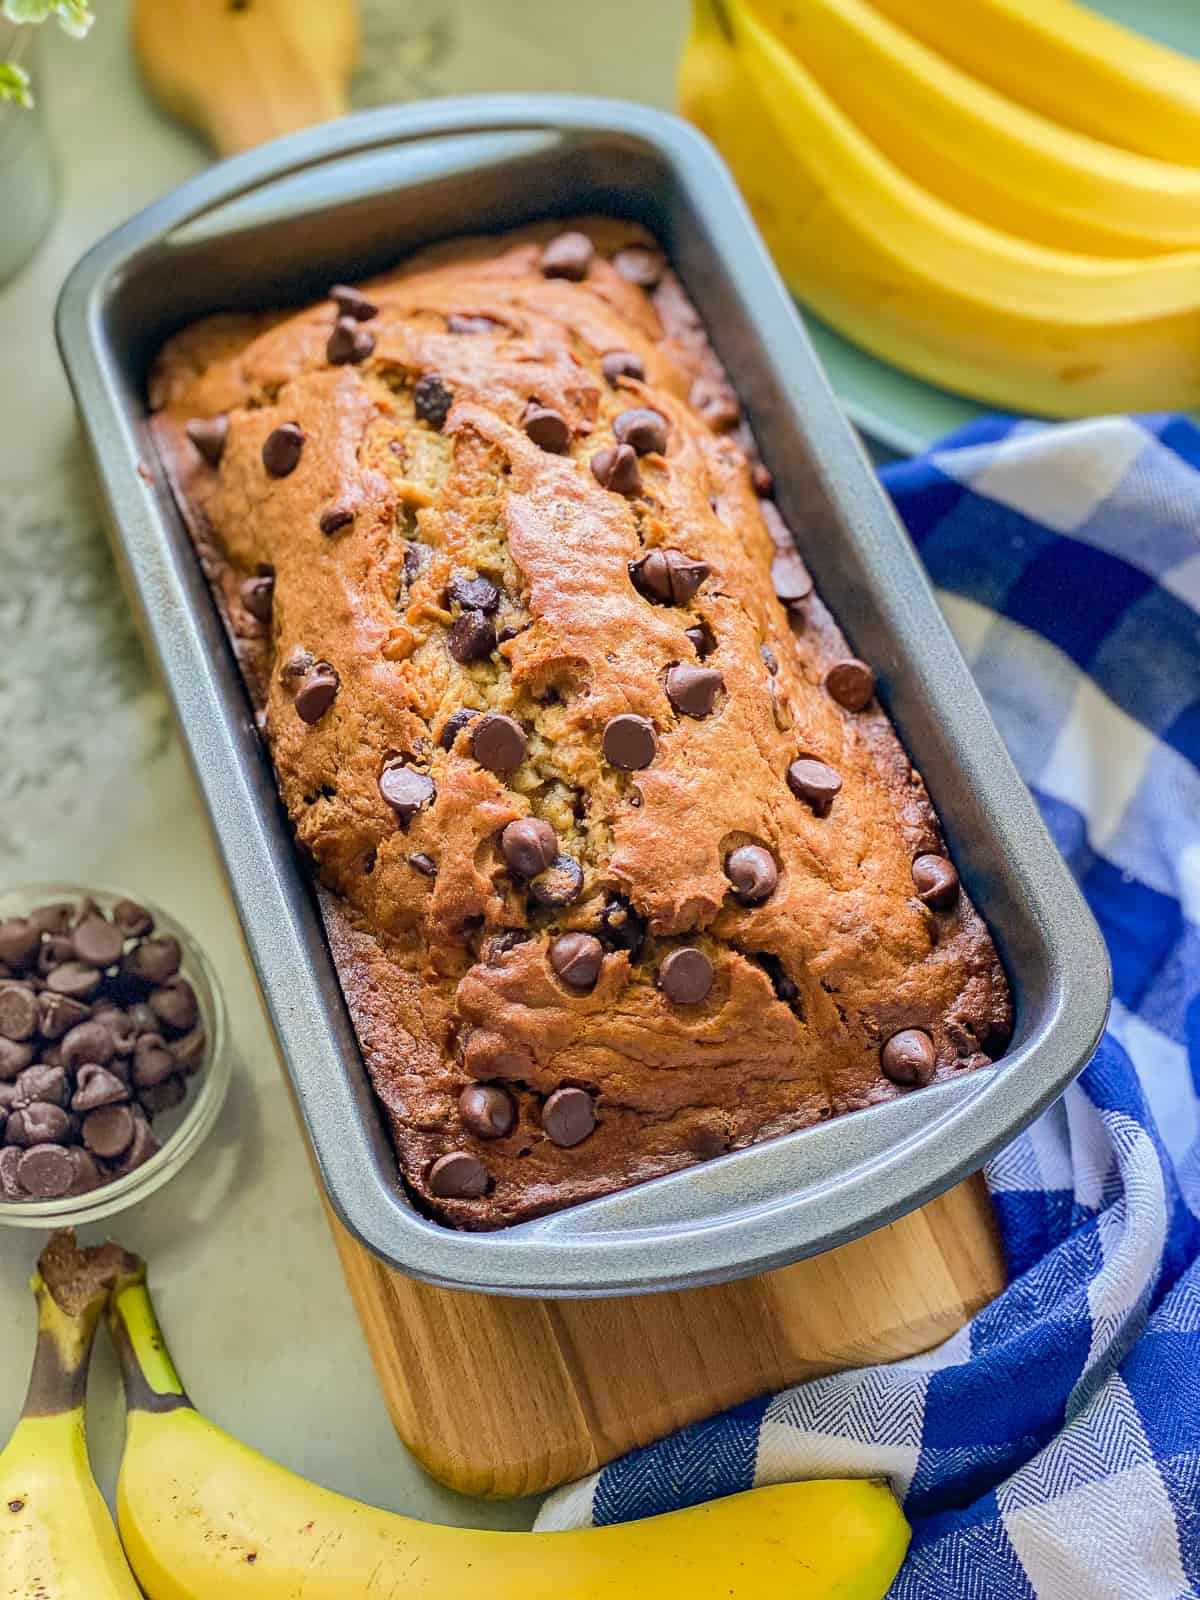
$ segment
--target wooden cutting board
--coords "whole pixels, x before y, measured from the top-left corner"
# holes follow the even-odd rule
[[[915,1354],[943,1340],[1005,1286],[1003,1263],[986,1189],[977,1176],[904,1219],[831,1253],[737,1283],[676,1293],[588,1301],[512,1299],[434,1288],[408,1280],[379,1262],[328,1215],[392,1419],[403,1440],[432,1476],[462,1492],[492,1497],[534,1494],[580,1476],[630,1449],[743,1400],[831,1370]]]

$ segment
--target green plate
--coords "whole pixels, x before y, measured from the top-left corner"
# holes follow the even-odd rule
[[[885,363],[849,341],[809,313],[806,318],[813,340],[847,412],[864,433],[890,450],[905,454],[919,453],[944,433],[994,409],[938,388]],[[1191,55],[1200,56],[1200,0],[1090,0],[1094,10]]]

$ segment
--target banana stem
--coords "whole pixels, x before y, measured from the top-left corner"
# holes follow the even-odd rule
[[[23,1416],[55,1416],[83,1409],[87,1379],[96,1330],[116,1275],[132,1259],[113,1244],[86,1250],[77,1249],[72,1233],[55,1234],[43,1252],[31,1282],[38,1312],[38,1336]]]
[[[128,1410],[160,1413],[192,1406],[169,1352],[148,1291],[144,1263],[139,1262],[136,1268],[118,1283],[109,1302],[108,1319],[110,1332],[118,1355]]]
[[[103,1292],[79,1315],[69,1315],[58,1305],[40,1273],[35,1273],[30,1283],[37,1302],[38,1330],[34,1359],[22,1415],[27,1417],[59,1415],[81,1408],[85,1397],[87,1376],[94,1339],[105,1297]]]

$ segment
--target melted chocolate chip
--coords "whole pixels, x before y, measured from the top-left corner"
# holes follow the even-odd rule
[[[558,857],[558,841],[554,828],[544,819],[524,818],[509,823],[501,833],[501,850],[509,869],[522,878],[531,879],[552,866]]]
[[[452,749],[460,732],[467,727],[481,714],[477,711],[469,708],[459,708],[450,714],[443,725],[438,742],[441,748],[448,751]]]
[[[702,377],[693,384],[688,401],[714,433],[724,433],[736,427],[741,417],[741,410],[736,398],[727,386]]]
[[[707,624],[702,624],[685,629],[685,635],[693,646],[699,658],[703,660],[716,649],[716,640]]]
[[[755,905],[762,903],[773,893],[778,881],[778,868],[773,856],[765,847],[754,845],[745,845],[733,850],[726,859],[725,872],[732,886],[735,897],[744,905]]]
[[[207,464],[213,468],[218,467],[224,451],[228,429],[228,420],[226,416],[221,415],[211,418],[195,418],[188,421],[185,426],[187,437]]]
[[[422,875],[431,878],[437,876],[437,862],[426,853],[420,852],[408,856],[408,862],[411,867]]]
[[[657,752],[657,737],[652,723],[646,718],[632,714],[623,714],[610,719],[605,727],[602,742],[604,756],[612,765],[625,770],[640,770],[650,765]]]
[[[331,365],[360,363],[372,354],[375,347],[375,338],[373,334],[357,325],[357,319],[343,314],[337,320],[326,344],[326,356]]]
[[[579,897],[583,887],[583,873],[579,864],[572,857],[560,854],[551,865],[529,881],[529,895],[540,905],[551,908],[561,907],[572,903]]]
[[[936,1069],[936,1051],[932,1040],[928,1033],[918,1029],[905,1029],[891,1036],[883,1046],[881,1053],[881,1065],[884,1075],[901,1086],[924,1086],[932,1080]]]
[[[777,554],[772,562],[771,573],[773,586],[777,597],[787,607],[796,606],[811,594],[813,586],[811,576],[798,554],[784,551]]]
[[[590,466],[594,477],[603,488],[628,496],[639,492],[641,483],[636,454],[630,445],[620,444],[601,449],[590,458]]]
[[[644,289],[652,289],[658,285],[665,270],[665,261],[660,252],[641,245],[631,245],[623,248],[616,253],[612,263],[617,272],[628,282]]]
[[[417,540],[410,540],[406,546],[403,559],[403,570],[405,583],[411,585],[432,560],[432,551],[429,546]]]
[[[824,681],[826,690],[833,699],[846,710],[859,713],[868,705],[875,691],[875,676],[869,665],[854,657],[835,662],[826,673]]]
[[[336,502],[324,508],[319,517],[319,529],[326,537],[331,537],[352,524],[355,518],[355,513],[352,507],[344,503]]]
[[[330,663],[318,660],[307,672],[297,689],[294,702],[297,713],[306,724],[312,725],[318,722],[335,702],[340,686],[339,675]]]
[[[471,733],[471,746],[474,757],[483,767],[499,776],[506,776],[516,770],[526,755],[527,739],[524,731],[516,720],[504,714],[488,713],[476,720]]]
[[[601,365],[603,376],[611,386],[616,386],[619,380],[626,377],[639,381],[644,381],[645,377],[644,363],[639,355],[627,350],[615,350],[606,353],[602,359]]]
[[[474,610],[491,614],[498,609],[501,597],[498,587],[489,580],[472,573],[454,573],[446,586],[446,597],[448,604],[458,603],[464,610]]]
[[[249,614],[262,623],[269,623],[272,615],[275,585],[275,577],[269,573],[248,578],[241,584],[239,592],[242,605]]]
[[[414,409],[417,418],[440,432],[443,427],[454,400],[453,393],[438,374],[428,373],[421,376],[414,385],[413,393]]]
[[[776,505],[772,500],[764,499],[760,506],[760,512],[768,533],[777,552],[790,554],[795,552],[796,547],[794,537],[788,525],[784,520]]]
[[[912,865],[912,877],[920,899],[926,904],[936,909],[944,909],[954,904],[959,894],[959,876],[952,862],[946,857],[934,854],[925,854],[916,858]]]
[[[267,437],[263,444],[261,454],[264,467],[271,476],[281,478],[291,474],[299,463],[305,441],[305,434],[298,424],[289,422],[276,427]]]
[[[454,622],[448,632],[447,643],[451,656],[461,664],[468,664],[488,659],[496,648],[497,640],[495,625],[490,617],[478,610],[464,610]]]
[[[678,551],[655,549],[648,552],[638,560],[629,564],[630,577],[635,587],[646,598],[656,603],[684,605],[693,597],[708,576],[710,569],[703,561],[695,560]]]
[[[286,683],[303,678],[315,663],[315,657],[310,651],[298,646],[285,660],[280,669],[280,679]]]
[[[489,1179],[486,1169],[477,1158],[464,1151],[455,1151],[439,1157],[431,1167],[428,1180],[431,1192],[439,1198],[465,1199],[478,1198],[486,1193]]]
[[[677,1005],[697,1004],[704,1000],[711,990],[714,975],[711,961],[704,952],[694,947],[685,946],[674,950],[663,960],[658,971],[658,983],[667,998]]]
[[[600,914],[599,936],[606,948],[613,950],[626,950],[635,961],[640,954],[645,938],[646,922],[623,897],[615,896],[607,901]]]
[[[582,932],[568,932],[554,939],[547,950],[550,965],[559,978],[570,988],[580,991],[587,991],[593,988],[601,971],[604,955],[603,947],[598,937]]]
[[[635,407],[620,413],[613,422],[613,432],[618,443],[630,446],[638,456],[650,453],[665,453],[668,439],[667,420],[657,411],[644,407]]]
[[[798,986],[788,975],[781,960],[770,952],[759,952],[752,957],[768,975],[777,998],[795,1009],[799,996]]]
[[[787,775],[788,786],[798,798],[808,804],[816,816],[826,816],[843,784],[840,776],[826,764],[813,758],[801,757],[791,763]]]
[[[469,1085],[462,1090],[459,1097],[459,1113],[461,1121],[468,1132],[480,1139],[491,1140],[507,1137],[517,1124],[517,1108],[512,1096],[499,1086],[478,1083]]]
[[[379,789],[383,798],[394,811],[402,823],[406,824],[421,810],[432,802],[436,793],[435,783],[427,773],[402,761],[395,761],[384,767],[379,779]]]
[[[575,282],[584,281],[594,255],[594,248],[590,239],[581,232],[572,230],[562,233],[548,243],[542,252],[541,269],[544,276],[550,278],[561,278]]]
[[[522,420],[523,429],[532,442],[548,453],[562,454],[566,452],[570,444],[571,432],[566,418],[560,413],[550,408],[531,404]]]
[[[342,284],[334,284],[329,291],[329,298],[333,300],[342,314],[359,321],[369,320],[378,314],[378,306],[354,287]]]
[[[504,955],[530,939],[530,933],[523,929],[507,929],[499,932],[488,939],[484,949],[484,958],[489,965],[499,965]]]
[[[687,663],[678,663],[669,668],[665,680],[667,696],[673,708],[680,714],[695,719],[702,719],[711,714],[718,694],[724,685],[722,675],[717,670]]]
[[[593,1132],[596,1125],[596,1115],[593,1099],[585,1090],[575,1087],[564,1087],[551,1094],[542,1109],[541,1124],[546,1136],[557,1146],[570,1148],[581,1143]]]

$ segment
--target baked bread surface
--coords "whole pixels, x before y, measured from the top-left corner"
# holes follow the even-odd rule
[[[457,1227],[495,1228],[594,1197],[970,1070],[1001,1053],[1011,1028],[1010,992],[986,927],[956,882],[930,801],[837,625],[806,581],[727,380],[682,289],[646,234],[625,221],[591,218],[436,246],[360,289],[293,314],[212,317],[177,334],[162,351],[151,379],[154,436],[239,658],[296,835],[317,879],[328,936],[371,1079],[389,1119],[403,1179],[425,1211]]]

